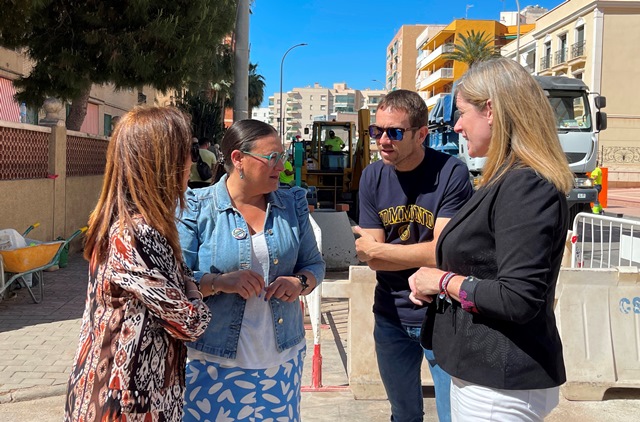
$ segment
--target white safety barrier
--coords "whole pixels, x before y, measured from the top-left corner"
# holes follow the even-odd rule
[[[560,390],[568,400],[602,400],[608,388],[640,388],[640,295],[640,221],[581,212],[575,218],[570,236],[571,248],[571,268],[563,267],[559,274],[556,292],[557,303],[555,312],[562,341],[567,380]]]
[[[571,238],[572,247],[571,258],[571,268],[608,268],[624,266],[640,265],[640,221],[587,213],[579,213],[574,219]]]

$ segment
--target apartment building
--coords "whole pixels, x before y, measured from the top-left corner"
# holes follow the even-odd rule
[[[603,165],[609,169],[609,183],[614,186],[640,186],[640,98],[634,89],[640,82],[640,56],[634,53],[640,43],[640,1],[628,0],[568,0],[541,16],[535,23],[535,29],[521,38],[520,47],[520,62],[526,65],[532,73],[542,75],[563,75],[584,80],[591,90],[607,97],[608,128],[599,135],[600,145],[600,158]],[[502,54],[507,57],[516,58],[516,46],[513,42],[502,48]]]
[[[386,51],[386,83],[385,87],[387,91],[402,89],[415,90],[415,75],[417,52],[415,46],[416,40],[428,25],[403,25],[393,38],[389,44]]]
[[[374,120],[375,110],[381,98],[387,93],[383,90],[359,90],[348,87],[346,83],[334,83],[332,88],[325,88],[316,82],[313,86],[294,88],[290,91],[282,94],[282,103],[280,103],[280,93],[275,93],[269,97],[269,108],[270,123],[280,131],[279,120],[280,113],[282,109],[283,123],[283,139],[290,140],[298,136],[304,136],[304,128],[311,128],[313,122],[322,120],[357,121],[357,111],[362,108],[369,108],[372,112],[372,120]]]
[[[254,107],[252,110],[251,115],[251,119],[258,120],[266,123],[271,124],[271,116],[270,111],[268,107]]]
[[[472,30],[477,33],[483,33],[492,40],[491,45],[499,47],[505,44],[515,36],[516,26],[506,25],[494,20],[477,20],[457,19],[443,28],[432,25],[426,28],[416,41],[416,47],[420,51],[416,65],[417,77],[413,89],[418,91],[429,107],[430,110],[442,95],[451,92],[454,81],[461,77],[467,69],[467,64],[447,59],[445,55],[454,51],[454,44],[459,43],[460,35],[467,36]],[[533,29],[534,25],[520,24],[520,33],[525,33]]]
[[[151,104],[155,103],[157,94],[156,90],[149,87],[116,91],[112,85],[93,85],[87,106],[87,113],[80,131],[88,134],[109,136],[117,118],[138,104],[147,103]],[[12,81],[29,74],[33,66],[29,59],[18,51],[0,48],[0,120],[20,122],[20,106],[13,98],[16,92]],[[27,109],[26,123],[37,124],[44,115],[44,111],[33,109]],[[67,114],[62,110],[59,117],[64,120]]]

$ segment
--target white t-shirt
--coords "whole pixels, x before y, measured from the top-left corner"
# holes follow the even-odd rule
[[[217,363],[229,367],[240,367],[246,369],[264,369],[280,365],[294,358],[305,345],[304,341],[292,347],[281,352],[277,352],[273,319],[269,302],[264,301],[265,294],[264,290],[259,297],[251,296],[246,302],[238,343],[236,359],[223,358],[189,348],[188,353],[189,360],[204,360]],[[268,274],[269,264],[268,250],[264,233],[260,232],[252,235],[252,270],[261,275]],[[264,284],[268,285],[271,281],[267,280]]]

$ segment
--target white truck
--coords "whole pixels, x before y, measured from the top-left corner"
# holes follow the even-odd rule
[[[596,168],[598,155],[598,133],[607,128],[607,116],[601,109],[606,107],[606,98],[589,91],[587,86],[582,80],[561,76],[533,76],[545,92],[555,114],[558,137],[575,178],[574,187],[567,197],[570,209],[570,220],[580,211],[590,211],[589,204],[597,198],[597,192],[587,174]],[[469,157],[466,142],[458,142],[458,136],[453,130],[457,115],[452,93],[441,98],[431,111],[429,118],[429,146],[455,155],[467,164],[472,179],[476,178],[481,172],[485,159]],[[589,97],[594,94],[593,101],[596,111],[592,113]]]

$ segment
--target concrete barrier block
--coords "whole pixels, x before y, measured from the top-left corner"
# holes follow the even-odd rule
[[[322,254],[327,266],[327,270],[334,271],[346,270],[351,265],[355,265],[359,264],[355,250],[355,239],[352,231],[350,222],[346,212],[325,211],[318,209],[311,215],[321,229],[322,233]]]
[[[348,280],[325,280],[322,285],[322,298],[349,298],[349,310],[347,344],[347,369],[349,380],[349,385],[355,399],[370,400],[383,400],[387,398],[378,370],[373,336],[374,320],[372,310],[374,293],[376,282],[375,272],[365,266],[350,266]],[[426,360],[423,360],[421,371],[422,385],[433,386],[433,381]]]
[[[562,269],[559,278],[564,284],[556,309],[558,324],[564,348],[564,357],[567,373],[567,382],[562,388],[563,395],[570,400],[602,400],[607,389],[612,388],[640,388],[640,329],[640,281],[637,267],[622,267],[606,269]]]

